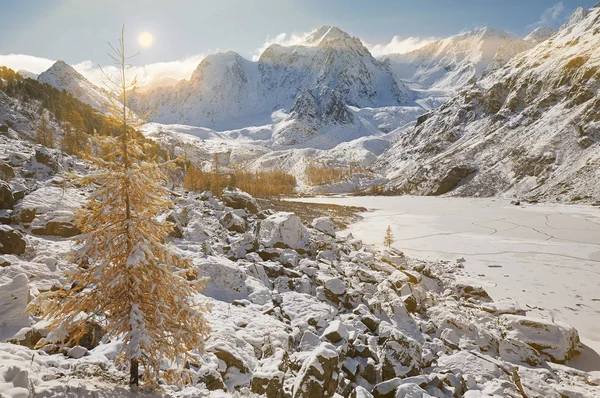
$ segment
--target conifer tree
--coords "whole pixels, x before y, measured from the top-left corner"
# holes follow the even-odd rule
[[[89,152],[90,148],[89,136],[85,132],[84,120],[80,113],[73,109],[70,114],[65,133],[61,143],[62,150],[70,154],[86,154]]]
[[[186,375],[185,366],[187,360],[202,352],[209,329],[204,316],[207,306],[196,298],[203,285],[203,280],[187,281],[183,276],[183,270],[191,264],[164,241],[174,226],[158,217],[173,204],[165,187],[166,177],[159,164],[146,158],[143,145],[135,138],[135,118],[127,107],[128,96],[136,81],[128,83],[126,76],[126,58],[122,31],[120,46],[114,50],[114,59],[119,68],[119,77],[110,80],[113,91],[119,93],[119,103],[115,103],[113,119],[120,127],[120,135],[98,138],[103,157],[93,159],[97,167],[97,172],[82,178],[84,182],[100,187],[89,197],[85,207],[76,214],[76,222],[83,233],[76,238],[76,247],[70,260],[77,266],[68,274],[71,289],[55,295],[54,305],[49,306],[46,315],[53,321],[47,341],[66,341],[74,344],[86,332],[86,323],[93,319],[101,320],[108,336],[121,339],[123,343],[119,359],[130,366],[130,385],[137,386],[139,382],[138,366],[144,366],[143,380],[148,384],[154,384],[160,374],[168,376],[171,382],[181,382]],[[177,367],[164,372],[161,367],[165,359]]]
[[[393,234],[392,236],[391,226],[388,225],[387,230],[386,228],[386,233],[384,237],[384,246],[388,248],[390,248],[394,241]]]
[[[41,122],[36,132],[36,137],[35,142],[49,148],[54,148],[54,136],[51,129],[48,125],[46,118],[43,115]]]

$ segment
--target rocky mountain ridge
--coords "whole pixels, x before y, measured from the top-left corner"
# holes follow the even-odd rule
[[[599,171],[600,153],[598,149],[600,118],[599,110],[600,60],[597,49],[600,44],[600,8],[594,8],[585,13],[579,12],[553,37],[535,47],[516,56],[502,68],[463,91],[447,103],[421,117],[416,127],[409,129],[378,161],[376,167],[391,179],[390,186],[401,192],[429,195],[443,194],[452,190],[453,194],[472,196],[492,196],[502,194],[571,200],[600,197]]]

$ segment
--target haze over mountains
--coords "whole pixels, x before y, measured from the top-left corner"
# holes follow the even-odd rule
[[[298,176],[300,190],[313,189],[304,183],[304,173],[308,160],[341,166],[351,164],[369,167],[376,162],[376,168],[336,187],[319,187],[321,191],[361,190],[375,184],[404,192],[432,194],[451,191],[463,182],[465,186],[453,193],[473,195],[492,195],[512,191],[520,195],[552,178],[565,154],[577,157],[597,142],[596,117],[587,115],[588,124],[572,127],[575,119],[581,116],[580,106],[590,107],[597,95],[596,55],[588,52],[597,44],[598,10],[596,6],[590,10],[579,8],[559,30],[541,27],[522,38],[488,27],[458,34],[429,44],[405,54],[392,54],[375,59],[359,39],[336,27],[324,26],[315,30],[300,43],[290,46],[272,44],[264,50],[257,61],[250,61],[233,52],[217,53],[204,58],[189,79],[165,86],[147,87],[133,95],[131,106],[137,112],[153,111],[145,131],[149,136],[179,148],[192,144],[200,160],[206,160],[213,151],[228,153],[232,162],[242,162],[252,169],[279,168]],[[68,92],[103,112],[108,106],[105,93],[60,60],[37,79]],[[509,158],[518,164],[543,162],[546,166],[532,166],[536,171],[516,171],[510,164],[496,170],[502,182],[491,188],[462,180],[476,176],[473,181],[489,178],[488,163],[473,159],[473,140],[465,130],[493,136],[499,130],[509,129],[518,141],[495,143],[483,138],[475,153],[477,159],[497,156],[499,144],[513,152]],[[555,155],[548,155],[549,147],[533,151],[525,142],[546,140],[560,146],[554,149]],[[537,117],[550,115],[575,132],[566,133],[549,119],[543,123]],[[563,94],[579,92],[576,106]],[[440,191],[436,187],[446,178],[452,182]],[[458,157],[470,158],[470,165],[459,165]],[[452,167],[439,163],[440,155],[447,161]],[[411,182],[417,176],[430,182]],[[430,170],[429,163],[436,164],[435,171]],[[550,76],[555,85],[547,83]],[[462,171],[450,171],[459,166]]]

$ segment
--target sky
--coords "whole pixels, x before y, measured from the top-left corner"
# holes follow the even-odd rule
[[[305,34],[322,25],[334,25],[362,39],[375,56],[393,52],[406,52],[434,39],[485,26],[495,27],[522,37],[538,26],[559,27],[579,5],[590,9],[598,0],[305,0],[6,0],[0,0],[0,65],[40,73],[58,59],[64,60],[94,82],[99,76],[97,64],[108,65],[108,42],[117,42],[122,24],[126,26],[126,42],[131,53],[140,52],[132,61],[147,81],[164,77],[187,78],[205,55],[219,51],[233,50],[250,59],[256,58],[269,43],[293,44]],[[153,38],[152,46],[143,49],[136,40],[141,32],[150,32]]]

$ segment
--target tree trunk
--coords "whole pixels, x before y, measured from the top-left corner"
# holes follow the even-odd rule
[[[138,386],[139,384],[139,373],[138,360],[134,358],[135,359],[131,359],[130,364],[130,376],[129,385],[132,386]]]

